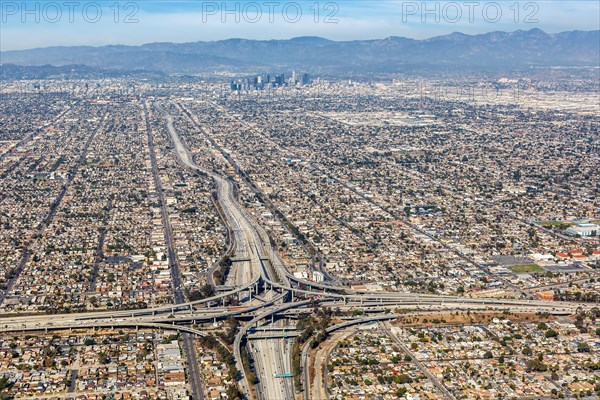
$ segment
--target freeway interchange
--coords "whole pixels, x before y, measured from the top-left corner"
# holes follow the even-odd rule
[[[238,380],[243,393],[248,397],[269,400],[294,398],[295,389],[292,380],[282,376],[291,373],[291,342],[284,336],[250,334],[261,329],[266,332],[270,330],[285,329],[287,320],[312,311],[316,305],[348,311],[359,310],[367,314],[352,318],[334,329],[375,320],[388,320],[399,316],[394,311],[425,313],[461,310],[483,311],[492,309],[555,314],[571,314],[580,309],[593,308],[592,304],[514,299],[491,299],[404,293],[358,291],[328,283],[311,282],[296,278],[289,273],[272,247],[267,233],[237,200],[234,182],[228,178],[198,166],[176,130],[175,117],[158,108],[163,114],[169,137],[181,166],[208,177],[214,182],[214,193],[223,218],[231,233],[230,244],[235,261],[224,285],[232,289],[202,300],[188,301],[181,288],[180,275],[173,246],[167,212],[163,205],[163,216],[174,290],[174,304],[144,309],[79,313],[75,314],[17,316],[4,315],[0,320],[0,332],[45,331],[63,329],[95,329],[101,327],[127,327],[175,330],[182,333],[183,345],[188,361],[188,373],[194,399],[204,399],[192,337],[206,335],[207,331],[194,327],[198,324],[236,317],[243,322],[234,340],[233,351],[239,375]],[[180,105],[182,112],[218,151],[224,152],[211,138],[209,132]],[[253,369],[258,381],[254,388],[248,378],[250,372],[242,360],[246,350],[254,361]],[[223,306],[225,299],[237,295],[242,305],[234,309]],[[157,176],[156,163],[154,159],[153,172],[159,195],[163,196]],[[151,158],[153,151],[152,133],[148,130]],[[305,395],[309,392],[309,382],[304,381]],[[147,122],[149,112],[145,109]]]

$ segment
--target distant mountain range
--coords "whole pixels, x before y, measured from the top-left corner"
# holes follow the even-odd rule
[[[600,31],[571,31],[553,34],[548,34],[537,28],[525,31],[497,32],[475,35],[456,33],[423,40],[417,40],[401,37],[372,40],[334,41],[318,37],[301,37],[288,40],[257,40],[235,39],[207,42],[173,43],[152,43],[139,46],[112,45],[99,47],[82,46],[41,48],[28,50],[0,52],[0,59],[3,64],[35,66],[50,65],[56,66],[75,65],[114,70],[142,70],[170,74],[190,74],[220,71],[234,71],[295,69],[333,73],[400,72],[418,69],[460,69],[467,68],[478,69],[523,68],[534,66],[600,66]]]
[[[97,79],[109,77],[127,77],[131,76],[153,78],[159,77],[163,75],[159,72],[152,72],[141,70],[131,70],[111,69],[81,65],[73,65],[55,66],[51,65],[31,66],[24,66],[12,64],[0,64],[0,80],[23,79],[52,79],[56,78],[67,79]]]

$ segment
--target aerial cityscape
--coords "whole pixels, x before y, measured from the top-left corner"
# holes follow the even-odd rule
[[[230,32],[221,40],[138,43],[126,40],[86,46],[50,35],[44,46],[29,48],[27,43],[45,34],[25,17],[52,6],[42,2],[2,4],[2,26],[12,41],[1,40],[0,67],[0,399],[316,400],[321,399],[599,399],[600,391],[600,26],[572,26],[550,33],[538,27],[500,31],[481,24],[481,32],[430,35],[425,39],[404,38],[332,40],[307,34],[290,40],[234,39]],[[31,37],[18,44],[19,23],[31,28]],[[209,1],[201,10],[217,14],[220,5]],[[347,17],[342,3],[338,4],[340,21]],[[240,29],[222,20],[229,32]],[[405,10],[403,2],[387,2]]]

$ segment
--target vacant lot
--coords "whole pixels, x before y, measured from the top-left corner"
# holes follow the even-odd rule
[[[529,273],[542,272],[545,270],[544,269],[537,265],[533,264],[528,264],[526,265],[518,265],[510,266],[509,269],[516,273]]]

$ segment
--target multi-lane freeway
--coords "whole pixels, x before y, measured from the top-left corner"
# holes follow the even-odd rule
[[[207,174],[213,179],[216,189],[217,199],[233,234],[234,252],[234,262],[225,284],[231,287],[241,286],[255,281],[260,276],[267,280],[269,275],[262,259],[265,252],[262,232],[257,223],[235,199],[233,183],[228,179],[217,174],[202,169],[193,160],[188,150],[183,144],[175,128],[172,115],[166,115],[168,131],[180,161],[188,168]],[[284,353],[286,347],[285,343],[281,346],[281,340],[266,341],[260,340],[255,342],[260,350],[252,353],[258,354],[257,361],[262,357],[263,369],[255,372],[260,376],[260,380],[263,384],[258,387],[259,399],[286,399],[293,395],[293,389],[289,379],[281,380],[272,375],[270,367],[273,361],[281,368],[287,367],[291,369],[289,353]],[[238,369],[243,372],[244,368],[241,362],[240,345],[244,335],[237,335],[235,353],[238,364]],[[248,383],[244,375],[245,391],[249,393]]]
[[[255,362],[254,368],[257,374],[261,377],[258,383],[257,397],[261,400],[284,400],[294,398],[294,393],[293,382],[291,374],[291,356],[292,348],[290,339],[277,337],[269,338],[267,334],[265,339],[249,341],[248,348]]]
[[[233,234],[234,254],[234,260],[239,260],[234,263],[225,285],[231,287],[240,286],[256,280],[259,274],[258,265],[258,260],[260,256],[257,252],[258,246],[262,246],[258,232],[253,228],[248,215],[243,208],[239,206],[234,194],[234,186],[232,181],[215,173],[203,169],[195,163],[187,148],[183,143],[174,126],[174,116],[167,114],[166,118],[169,135],[179,159],[184,166],[207,175],[213,179],[216,188],[217,198]]]
[[[543,301],[523,299],[492,299],[400,293],[359,291],[326,282],[320,283],[303,281],[290,274],[276,252],[271,247],[267,233],[237,200],[233,180],[198,166],[177,132],[176,118],[157,108],[163,115],[169,137],[182,166],[212,179],[214,183],[215,197],[225,224],[229,227],[234,263],[226,282],[231,290],[206,299],[190,302],[183,294],[179,269],[172,241],[168,215],[159,179],[149,114],[145,107],[146,124],[155,185],[163,207],[163,221],[173,282],[174,304],[139,310],[110,311],[55,315],[34,315],[26,316],[6,315],[0,316],[0,331],[8,332],[106,327],[143,327],[179,330],[182,334],[183,349],[186,355],[190,383],[194,399],[203,399],[201,378],[191,335],[205,335],[204,331],[188,327],[192,324],[235,317],[247,322],[242,324],[233,344],[233,351],[240,374],[239,383],[242,390],[250,398],[253,392],[242,361],[242,350],[245,345],[254,361],[254,372],[257,376],[256,395],[259,399],[288,399],[294,396],[293,380],[282,375],[291,373],[291,344],[285,337],[255,336],[248,341],[250,330],[278,324],[274,317],[286,317],[309,312],[317,304],[346,311],[361,310],[371,315],[367,317],[352,318],[334,329],[371,320],[387,320],[398,316],[391,311],[431,313],[459,310],[504,310],[558,314],[570,314],[579,309],[591,309],[595,304]],[[201,126],[191,113],[182,107],[183,114],[217,150],[224,152],[205,127]],[[243,306],[230,309],[222,305],[222,299],[242,293]],[[309,384],[305,381],[305,392],[309,391]]]

